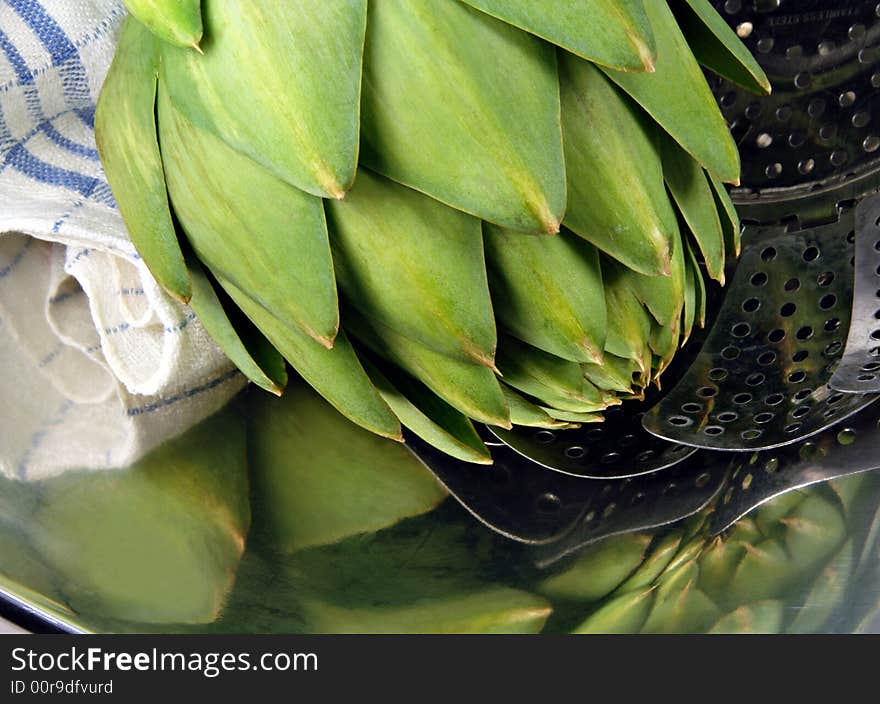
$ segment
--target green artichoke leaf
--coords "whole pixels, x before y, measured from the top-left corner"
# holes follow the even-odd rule
[[[726,253],[728,257],[735,258],[739,256],[741,248],[741,226],[737,211],[725,186],[710,173],[706,172],[707,177],[713,190],[716,200],[716,206],[724,233]]]
[[[725,237],[716,203],[716,197],[699,164],[671,140],[665,139],[664,143],[663,156],[663,165],[666,182],[680,212],[703,255],[709,276],[723,285],[725,280]]]
[[[647,533],[633,533],[602,541],[588,548],[566,569],[543,580],[536,586],[535,591],[551,599],[592,602],[605,598],[617,589],[641,565],[647,554],[652,541],[651,535]]]
[[[326,208],[336,278],[347,299],[365,315],[442,354],[494,367],[496,332],[484,260],[481,226],[479,220],[362,168],[356,183],[344,201],[327,201]]]
[[[685,240],[685,247],[690,268],[693,272],[694,283],[696,284],[695,297],[695,323],[701,328],[705,327],[707,318],[707,293],[706,282],[704,278],[695,253],[689,241]]]
[[[677,231],[674,213],[664,188],[660,156],[641,115],[640,108],[611,84],[595,66],[569,54],[560,56],[560,74],[563,128],[569,199],[565,225],[608,255],[635,270],[648,275],[662,274],[669,271],[671,241]],[[624,164],[639,165],[627,169]]]
[[[191,285],[171,216],[157,134],[155,111],[158,72],[153,37],[140,23],[128,17],[124,22],[116,52],[98,101],[95,118],[95,137],[104,170],[133,244],[156,280],[169,294],[182,302],[188,301],[192,294]]]
[[[348,608],[330,603],[318,598],[304,600],[304,612],[312,632],[320,633],[407,634],[528,634],[540,632],[551,611],[546,602],[528,593],[508,587],[488,587],[483,590],[445,597],[421,603],[387,606]]]
[[[437,512],[405,521],[380,532],[353,537],[338,544],[297,552],[286,566],[285,580],[294,582],[296,593],[290,611],[301,609],[308,632],[427,633],[523,633],[540,631],[551,612],[550,604],[540,596],[500,584],[484,573],[492,545],[490,533],[475,522],[463,525],[457,512],[455,523],[447,517],[450,513],[441,507]]]
[[[511,229],[528,232],[557,232],[563,217],[566,203],[566,186],[559,113],[559,86],[554,48],[537,38],[459,2],[428,0],[370,2],[364,65],[362,136],[362,162],[377,172],[465,212]]]
[[[682,305],[682,311],[677,319],[673,321],[672,325],[664,326],[652,321],[649,345],[656,358],[654,365],[654,378],[659,389],[659,378],[663,371],[668,367],[679,348],[681,339],[681,319],[684,309]]]
[[[638,365],[632,360],[628,358],[622,358],[605,351],[602,364],[582,364],[581,368],[586,379],[599,388],[626,394],[631,392],[634,374],[639,371]]]
[[[339,324],[337,293],[322,201],[291,186],[221,140],[187,120],[172,101],[160,82],[158,102],[160,141],[169,191],[174,211],[194,250],[214,275],[232,283],[289,326],[300,330],[326,347],[332,346]]]
[[[494,372],[483,365],[449,358],[401,335],[377,321],[365,318],[355,308],[346,308],[344,312],[346,329],[360,342],[376,354],[395,364],[420,381],[454,408],[479,422],[510,428],[509,411],[500,386]]]
[[[630,288],[636,297],[660,325],[670,327],[678,324],[684,302],[685,276],[685,264],[684,245],[676,227],[676,233],[670,243],[669,273],[662,275],[645,275],[631,269],[616,266],[623,283]]]
[[[304,379],[342,414],[358,425],[379,435],[402,441],[401,430],[397,418],[380,396],[364,370],[344,331],[340,331],[332,349],[326,349],[310,338],[287,325],[229,281],[217,276],[218,281],[235,303]]]
[[[620,594],[639,590],[652,585],[669,566],[681,545],[682,539],[680,532],[673,532],[657,539],[646,555],[644,560],[615,591]]]
[[[583,398],[584,377],[579,364],[548,353],[521,341],[509,335],[502,335],[497,356],[498,367],[503,379],[512,386],[519,388],[516,381],[520,380],[524,385],[535,381],[535,388],[543,388],[559,395]],[[527,389],[522,389],[527,393],[533,393]]]
[[[505,383],[502,383],[502,389],[510,410],[510,420],[513,425],[551,429],[565,429],[578,426],[568,421],[556,419],[540,406],[536,405]]]
[[[203,32],[201,13],[201,0],[123,0],[126,9],[160,39],[180,47],[198,49]]]
[[[708,0],[670,0],[669,5],[673,12],[692,52],[699,63],[720,76],[749,91],[770,95],[771,85],[766,75],[754,57],[727,23],[715,10]]]
[[[463,0],[472,6],[561,47],[584,59],[618,70],[629,71],[652,71],[655,59],[655,48],[653,34],[641,0],[543,0],[537,3],[532,0]]]
[[[606,319],[604,314],[602,274],[597,250],[589,243],[566,230],[552,237],[525,237],[485,222],[483,230],[490,289],[496,317],[509,333],[533,346],[564,359],[577,362],[601,362],[605,338]]]
[[[709,629],[708,633],[713,634],[775,634],[782,633],[786,607],[785,602],[778,600],[763,600],[750,604],[741,606],[724,616]]]
[[[645,3],[656,41],[658,57],[654,73],[625,73],[603,69],[609,77],[631,96],[688,152],[706,169],[725,182],[739,184],[740,163],[738,150],[697,61],[693,56],[666,2],[659,0]]]
[[[704,632],[714,624],[721,616],[720,608],[697,586],[699,564],[693,555],[689,560],[675,567],[671,567],[659,578],[653,608],[642,628],[642,633],[665,633]]]
[[[598,394],[592,399],[583,394],[563,394],[535,379],[526,375],[512,374],[503,376],[503,384],[525,395],[536,402],[542,407],[547,406],[560,410],[576,413],[590,413],[606,409],[606,405]]]
[[[287,374],[283,358],[278,352],[253,325],[246,321],[239,322],[238,326],[234,325],[215,288],[196,258],[192,257],[187,260],[193,289],[190,305],[204,327],[225,354],[248,379],[262,388],[277,395],[281,395],[287,383]]]
[[[39,506],[30,523],[30,540],[56,574],[65,600],[78,614],[149,623],[210,623],[218,617],[233,584],[250,525],[245,430],[243,419],[232,410],[225,410],[155,450],[127,469],[112,471],[73,471],[42,483]]]
[[[451,456],[466,462],[481,464],[492,464],[491,454],[480,438],[469,419],[416,380],[403,373],[393,374],[389,369],[385,375],[377,365],[364,358],[363,363],[370,377],[380,394],[404,426],[432,446]],[[388,380],[392,375],[395,381]]]
[[[615,356],[633,360],[638,364],[638,371],[647,376],[651,368],[651,354],[649,345],[651,326],[651,318],[649,313],[643,306],[635,294],[630,283],[625,275],[627,271],[621,271],[619,267],[605,266],[605,298],[607,309],[608,328],[605,349]]]
[[[264,0],[258,3],[247,0],[208,0],[203,7],[204,35],[200,53],[165,44],[162,49],[163,79],[176,105],[194,124],[217,135],[235,149],[247,155],[284,180],[315,196],[341,198],[353,183],[358,159],[360,94],[367,0]]]
[[[593,423],[599,423],[604,421],[604,416],[597,412],[577,412],[562,410],[555,408],[542,406],[541,409],[545,411],[548,415],[557,420],[579,425]]]
[[[694,277],[703,276],[692,260],[690,250],[688,249],[685,265],[685,288],[684,305],[682,310],[681,329],[681,346],[683,347],[689,339],[693,329],[697,316],[697,285]]]
[[[351,423],[304,383],[295,382],[280,400],[261,394],[251,395],[248,406],[249,454],[253,498],[260,511],[255,513],[253,531],[256,538],[274,552],[289,553],[309,547],[331,544],[353,535],[375,531],[388,527],[403,519],[429,512],[446,497],[446,492],[409,450],[402,445],[369,433]]]
[[[617,595],[603,603],[596,609],[579,625],[571,632],[575,634],[625,634],[638,633],[651,613],[654,600],[654,589],[650,587]]]

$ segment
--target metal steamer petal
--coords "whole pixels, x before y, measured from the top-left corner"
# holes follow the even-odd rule
[[[773,95],[759,98],[724,80],[714,79],[713,88],[738,144],[742,160],[742,186],[731,193],[743,223],[743,253],[710,316],[711,328],[702,340],[694,336],[664,376],[664,390],[643,402],[630,401],[606,414],[606,422],[573,430],[552,431],[527,428],[481,430],[496,463],[491,467],[469,465],[452,459],[407,434],[407,443],[465,507],[493,530],[534,547],[535,562],[545,566],[604,537],[669,524],[697,512],[718,496],[711,526],[715,533],[776,495],[839,476],[880,467],[878,413],[872,406],[880,386],[880,198],[880,130],[880,7],[873,1],[712,0],[715,7],[758,59],[773,84]]]
[[[789,233],[784,226],[746,226],[745,233],[746,246],[718,316],[697,359],[680,382],[643,418],[646,429],[669,440],[708,449],[738,451],[770,448],[786,445],[817,433],[855,413],[874,399],[868,396],[837,393],[827,385],[841,356],[852,305],[853,212],[851,207],[841,209],[838,222]]]
[[[457,500],[472,514],[490,528],[510,539],[536,547],[535,563],[546,566],[577,550],[608,536],[654,528],[675,522],[695,513],[707,505],[722,487],[727,474],[726,467],[704,463],[699,457],[693,457],[663,472],[630,479],[590,480],[555,472],[529,461],[501,442],[486,439],[494,458],[493,466],[474,465],[455,460],[407,433],[407,443]]]

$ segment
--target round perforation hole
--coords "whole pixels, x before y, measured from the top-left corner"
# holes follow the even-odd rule
[[[771,343],[778,343],[785,339],[786,334],[784,330],[780,328],[778,328],[771,331],[767,336],[767,340]]]
[[[832,394],[826,399],[826,403],[830,406],[838,403],[844,399],[844,394],[840,393],[841,392],[837,392]]]
[[[691,419],[684,416],[670,416],[668,419],[669,424],[678,427],[682,428],[691,426],[694,423]]]
[[[605,465],[613,464],[617,462],[621,459],[621,455],[616,452],[608,452],[601,457],[600,462]]]
[[[760,287],[765,285],[768,281],[768,277],[766,273],[762,272],[756,272],[751,276],[750,281],[753,286]]]
[[[572,446],[567,448],[566,448],[564,453],[567,458],[575,460],[582,459],[586,454],[586,449],[580,446]]]
[[[702,412],[703,408],[700,404],[690,402],[682,405],[681,410],[686,413],[693,414]]]
[[[787,378],[788,382],[793,383],[799,383],[803,382],[806,378],[806,373],[802,370],[798,370],[789,374]]]
[[[749,298],[744,301],[742,305],[743,312],[752,313],[756,311],[760,308],[760,303],[759,299],[755,298]]]
[[[833,282],[835,277],[834,272],[828,271],[820,273],[817,277],[817,284],[822,287],[827,287]]]
[[[733,326],[731,331],[734,336],[738,338],[742,338],[747,337],[751,331],[751,327],[748,323],[742,322]]]
[[[856,439],[856,431],[851,428],[845,428],[838,433],[836,438],[838,443],[845,446],[850,445],[854,443]]]
[[[796,312],[797,308],[796,304],[792,302],[786,302],[780,309],[780,315],[783,317],[790,317]]]
[[[714,387],[705,386],[698,389],[697,391],[697,395],[703,398],[711,398],[717,395],[718,389]]]
[[[629,447],[635,444],[637,440],[636,436],[631,434],[625,434],[619,439],[618,443],[620,447],[624,448]]]
[[[792,355],[792,361],[796,363],[802,362],[810,356],[808,350],[799,350]]]
[[[746,430],[741,433],[741,438],[747,441],[752,441],[758,439],[762,435],[762,431],[756,428],[752,428]]]
[[[561,510],[562,506],[562,502],[560,498],[554,494],[548,492],[539,496],[536,500],[536,508],[539,513],[549,515],[558,514]]]
[[[740,405],[744,405],[750,403],[753,397],[751,393],[746,392],[742,392],[734,395],[732,399],[734,404]]]
[[[765,424],[771,421],[775,416],[775,414],[768,412],[762,412],[754,415],[754,422],[760,424]]]
[[[798,290],[800,287],[800,282],[798,278],[790,278],[785,282],[784,286],[784,290],[788,292],[792,292]]]
[[[543,445],[549,445],[555,442],[557,436],[552,431],[546,430],[540,430],[535,433],[534,438],[537,443]]]
[[[796,422],[788,425],[784,429],[785,434],[793,434],[797,432],[801,427],[801,423]]]
[[[716,436],[720,435],[724,433],[724,428],[720,426],[710,425],[703,429],[704,434],[711,436]]]
[[[775,406],[780,404],[784,401],[785,397],[783,394],[779,393],[769,394],[764,400],[764,403],[769,406]]]
[[[721,354],[724,359],[730,361],[737,359],[740,356],[741,352],[737,347],[732,346],[728,346],[723,349]]]
[[[837,301],[836,295],[832,294],[826,294],[820,298],[819,302],[819,306],[821,310],[828,310],[836,305]]]
[[[720,382],[725,380],[728,376],[728,370],[718,367],[711,369],[708,373],[708,377],[711,381]]]
[[[762,250],[761,255],[762,260],[767,262],[771,261],[775,259],[777,255],[777,250],[773,247],[767,247]]]
[[[826,346],[826,347],[823,351],[823,355],[826,357],[832,357],[837,355],[841,352],[842,348],[842,343],[839,341],[835,341]]]
[[[729,423],[737,420],[739,416],[736,412],[730,411],[726,411],[718,414],[717,416],[717,420],[722,423]]]
[[[799,419],[803,417],[808,414],[811,410],[809,406],[800,406],[792,411],[791,415],[793,419]]]
[[[759,365],[765,366],[769,366],[775,362],[777,357],[775,353],[771,351],[767,351],[758,356],[757,361]]]
[[[748,376],[745,381],[748,386],[756,387],[762,385],[766,379],[766,376],[761,373],[753,373]]]
[[[820,255],[820,251],[818,247],[814,246],[808,246],[804,251],[802,257],[804,261],[809,262],[815,261]]]
[[[812,395],[812,390],[807,388],[808,389],[802,389],[795,393],[792,398],[797,403],[804,401]]]
[[[801,341],[805,341],[810,339],[814,333],[812,326],[801,326],[796,333],[796,338]]]

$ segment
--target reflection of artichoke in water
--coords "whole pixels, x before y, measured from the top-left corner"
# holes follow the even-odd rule
[[[403,447],[355,427],[302,383],[280,400],[254,393],[237,408],[249,418],[248,447],[252,525],[239,563],[247,522],[240,419],[230,411],[215,417],[126,471],[111,473],[75,473],[34,485],[3,482],[2,584],[75,623],[98,630],[381,632],[610,632],[797,631],[854,630],[868,616],[880,584],[880,478],[871,472],[781,496],[741,521],[719,539],[705,533],[708,511],[668,529],[610,538],[549,571],[536,570],[521,547],[494,535],[447,499],[430,474]]]
[[[179,300],[188,301],[219,345],[254,383],[278,393],[286,384],[285,360],[344,415],[377,434],[399,438],[402,424],[452,456],[477,463],[490,460],[470,421],[556,428],[599,420],[605,408],[644,393],[705,314],[705,282],[695,254],[703,256],[709,276],[723,282],[725,257],[738,251],[737,218],[722,183],[739,179],[738,152],[701,72],[700,63],[756,91],[769,89],[760,67],[706,0],[542,0],[204,0],[125,1],[131,11],[98,106],[95,132],[104,167],[135,246],[160,284]]]

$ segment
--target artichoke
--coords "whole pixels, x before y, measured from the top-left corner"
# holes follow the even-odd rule
[[[377,434],[400,440],[401,425],[454,457],[475,463],[492,461],[471,421],[507,428],[514,424],[559,428],[600,420],[605,408],[644,394],[705,315],[705,275],[723,284],[725,259],[738,253],[739,224],[723,184],[739,181],[738,152],[701,71],[700,64],[750,89],[769,91],[765,74],[706,0],[552,0],[223,0],[128,0],[129,16],[97,107],[96,136],[105,171],[134,244],[159,283],[176,299],[190,304],[214,339],[249,380],[277,394],[287,383],[286,362],[348,419]]]

